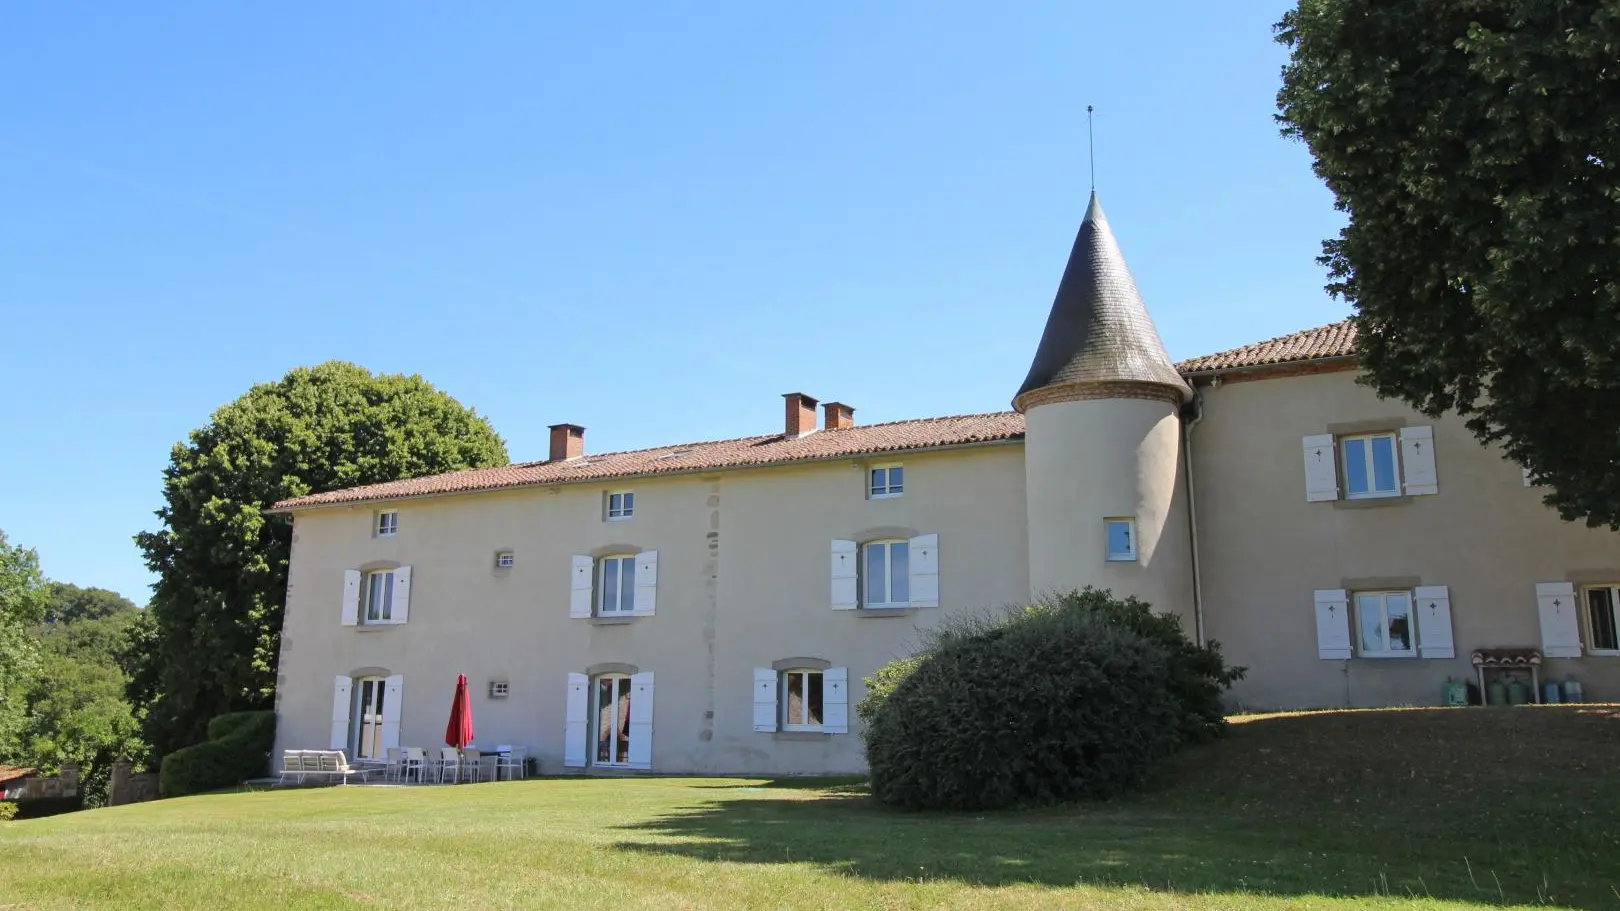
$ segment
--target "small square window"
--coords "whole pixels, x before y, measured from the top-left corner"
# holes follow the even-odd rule
[[[1138,559],[1136,530],[1134,518],[1109,518],[1105,520],[1106,542],[1106,560],[1114,562],[1133,562]]]
[[[869,498],[874,499],[893,498],[902,496],[904,492],[904,468],[900,465],[888,465],[872,468],[869,472]]]
[[[379,537],[390,537],[396,535],[398,528],[398,511],[385,511],[376,513],[375,535]]]
[[[1417,657],[1417,650],[1415,617],[1412,610],[1412,594],[1406,591],[1385,592],[1357,592],[1354,597],[1359,646],[1359,654],[1363,657]]]
[[[489,684],[489,694],[490,698],[503,699],[509,696],[509,681],[491,681]]]
[[[499,551],[495,557],[495,566],[499,569],[509,569],[515,567],[515,556],[513,552],[509,551]]]
[[[1340,443],[1344,467],[1346,498],[1353,499],[1399,496],[1398,449],[1395,433],[1380,433],[1342,438]]]
[[[634,514],[634,492],[611,492],[606,495],[606,517],[608,521],[619,521],[631,519]]]

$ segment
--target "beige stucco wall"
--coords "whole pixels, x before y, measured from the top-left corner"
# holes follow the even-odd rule
[[[1111,589],[1117,596],[1136,595],[1160,610],[1182,614],[1185,627],[1192,632],[1192,590],[1189,529],[1180,455],[1180,421],[1175,407],[1165,402],[1140,399],[1065,401],[1037,406],[1026,415],[1026,485],[1030,556],[1029,577],[1033,595],[1092,586]],[[1135,518],[1139,549],[1137,562],[1107,562],[1105,518]]]
[[[1468,653],[1482,646],[1541,646],[1534,584],[1552,581],[1593,581],[1596,574],[1620,579],[1620,536],[1561,521],[1522,480],[1521,468],[1479,445],[1458,419],[1430,420],[1355,383],[1351,372],[1229,383],[1204,391],[1205,418],[1191,436],[1207,629],[1235,663],[1249,666],[1249,676],[1233,693],[1246,708],[1437,704],[1446,677],[1473,678]],[[1357,581],[1380,578],[1449,586],[1457,659],[1319,659],[1317,651],[1313,590],[1357,587]],[[1384,501],[1367,508],[1305,500],[1302,438],[1362,421],[1433,426],[1440,494]],[[1620,698],[1620,658],[1589,657],[1576,660],[1549,660],[1546,669],[1559,679],[1571,671],[1586,684],[1589,697]]]
[[[857,771],[864,767],[853,706],[864,693],[861,678],[914,648],[920,630],[948,613],[1019,601],[1027,592],[1022,447],[1015,444],[905,455],[906,494],[894,500],[866,500],[864,463],[847,461],[634,481],[619,485],[580,485],[401,502],[399,535],[383,539],[371,536],[372,506],[315,510],[297,515],[278,689],[278,750],[328,745],[334,675],[374,669],[404,676],[401,745],[439,747],[457,672],[470,679],[478,742],[526,745],[549,773],[561,770],[567,673],[612,661],[655,673],[654,771],[790,774]],[[879,616],[830,608],[830,541],[939,534],[941,607]],[[850,668],[851,733],[810,740],[779,738],[752,730],[753,669],[788,657],[812,657]],[[618,551],[659,551],[658,613],[607,627],[568,617],[570,556]],[[339,625],[343,572],[391,563],[413,566],[409,623],[375,628]],[[628,522],[604,522],[601,496],[609,489],[634,489],[637,514]],[[494,677],[510,681],[510,698],[488,699],[487,682]],[[493,569],[497,550],[514,550],[518,564],[507,572]]]

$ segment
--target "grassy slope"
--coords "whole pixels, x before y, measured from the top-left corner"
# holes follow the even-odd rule
[[[442,788],[348,788],[205,796],[0,825],[0,908],[158,908],[553,907],[574,909],[917,908],[1337,908],[1389,903],[1442,907],[1545,902],[1576,908],[1620,907],[1620,710],[1611,707],[1329,713],[1242,719],[1227,742],[1186,755],[1178,783],[1132,800],[1033,813],[939,816],[894,813],[872,806],[851,786],[694,779],[551,780]]]

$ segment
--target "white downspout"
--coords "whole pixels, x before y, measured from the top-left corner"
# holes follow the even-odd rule
[[[1194,385],[1193,416],[1183,424],[1183,451],[1186,462],[1186,480],[1188,499],[1190,550],[1193,581],[1193,599],[1196,643],[1200,648],[1206,644],[1200,558],[1198,544],[1198,525],[1191,445],[1193,428],[1204,419],[1204,403],[1202,391]]]

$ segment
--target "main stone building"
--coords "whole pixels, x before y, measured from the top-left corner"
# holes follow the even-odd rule
[[[555,425],[548,460],[316,494],[276,504],[296,521],[278,679],[278,748],[339,747],[363,758],[396,746],[437,746],[458,672],[470,677],[480,742],[524,745],[547,768],[777,774],[855,772],[864,766],[854,715],[866,674],[915,648],[920,632],[946,615],[1023,601],[1042,592],[1093,585],[1144,598],[1250,669],[1232,699],[1249,709],[1438,703],[1447,678],[1471,678],[1474,648],[1535,648],[1545,676],[1576,675],[1596,697],[1620,693],[1620,537],[1560,521],[1518,466],[1478,444],[1458,420],[1430,421],[1357,385],[1353,329],[1342,323],[1172,365],[1093,196],[1014,412],[856,426],[851,407],[790,393],[782,433],[605,455],[586,454],[582,427]]]

